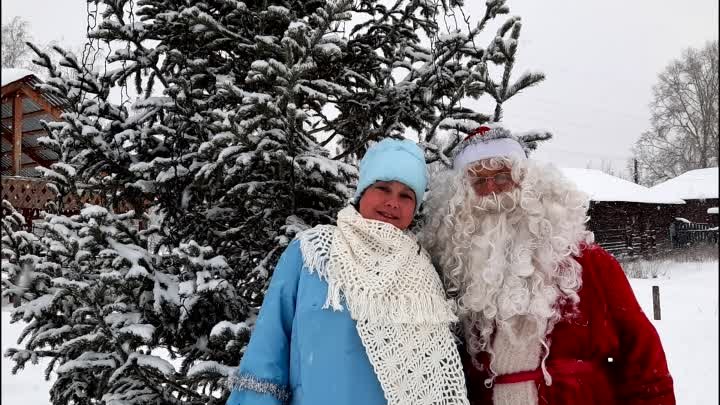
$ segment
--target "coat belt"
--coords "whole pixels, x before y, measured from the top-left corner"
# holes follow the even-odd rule
[[[571,359],[565,360],[554,360],[547,364],[548,371],[551,376],[562,376],[584,374],[591,374],[599,368],[596,362]],[[505,374],[496,376],[494,380],[494,384],[509,384],[530,381],[543,382],[543,374],[541,368],[533,370],[523,371]]]

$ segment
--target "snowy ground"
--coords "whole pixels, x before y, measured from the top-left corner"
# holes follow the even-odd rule
[[[661,337],[668,359],[670,370],[674,378],[678,405],[716,405],[719,399],[718,384],[719,369],[718,354],[719,339],[718,332],[718,261],[701,263],[662,263],[664,275],[656,279],[631,279],[631,283],[638,299],[648,316],[652,318],[652,285],[659,285],[660,291],[662,317],[661,321],[653,321]],[[49,382],[44,381],[43,374],[46,362],[31,366],[17,375],[10,374],[12,362],[3,356],[2,361],[2,403],[42,405],[49,404]],[[9,323],[9,307],[2,307],[2,353],[9,347],[16,346],[16,340],[22,329],[21,325]]]
[[[658,285],[660,293],[661,321],[653,321],[661,338],[668,360],[670,371],[674,379],[678,405],[717,405],[719,398],[718,319],[718,261],[701,263],[668,264],[668,273],[659,279],[631,279],[631,283],[639,302],[652,320],[652,285]]]
[[[1,364],[1,374],[2,378],[1,393],[1,402],[9,404],[21,404],[44,405],[50,403],[49,394],[50,382],[44,380],[44,370],[48,363],[47,361],[40,361],[38,365],[33,365],[29,363],[27,367],[16,375],[12,375],[11,371],[14,364],[10,359],[3,356]],[[16,341],[24,326],[18,323],[10,324],[10,313],[11,307],[2,306],[2,327],[1,331],[2,339],[2,355],[10,347],[17,347]]]

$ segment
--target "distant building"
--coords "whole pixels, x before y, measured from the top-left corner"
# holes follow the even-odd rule
[[[65,98],[46,92],[41,88],[42,80],[31,71],[24,69],[4,69],[0,72],[2,83],[1,95],[2,99],[2,154],[1,158],[2,180],[2,199],[8,200],[25,218],[29,229],[33,230],[33,221],[37,220],[48,202],[58,198],[46,181],[40,177],[39,167],[48,167],[60,158],[54,151],[41,144],[37,139],[49,135],[40,122],[59,121],[68,102]],[[63,200],[64,214],[78,212],[83,203],[99,203],[102,197],[88,193],[80,197],[68,194]]]
[[[707,223],[717,225],[718,221],[717,211],[719,194],[718,189],[719,174],[718,167],[702,169],[689,171],[679,176],[654,186],[650,189],[657,194],[669,198],[680,198],[687,203],[677,211],[677,216],[694,223]]]
[[[670,228],[678,209],[684,205],[684,201],[679,198],[661,195],[648,188],[593,169],[563,168],[562,172],[590,197],[591,201],[588,212],[589,220],[588,227],[595,235],[596,242],[610,252],[617,256],[646,256],[671,247]]]
[[[2,175],[7,176],[38,177],[37,166],[47,167],[58,159],[57,153],[39,144],[38,138],[49,135],[41,125],[41,121],[58,121],[65,105],[68,100],[43,91],[39,86],[43,82],[32,72],[25,69],[2,69],[2,157],[1,161]]]

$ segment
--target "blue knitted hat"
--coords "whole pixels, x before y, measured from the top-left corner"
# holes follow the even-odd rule
[[[397,181],[403,183],[414,191],[416,200],[416,210],[422,201],[427,183],[427,170],[424,155],[422,151],[415,142],[407,139],[401,140],[386,138],[368,149],[360,163],[359,179],[354,199],[359,202],[360,197],[366,188],[378,181]]]

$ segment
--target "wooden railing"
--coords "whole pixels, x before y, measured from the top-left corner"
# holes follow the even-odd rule
[[[677,220],[673,225],[676,229],[672,232],[673,236],[673,247],[685,247],[700,243],[705,243],[718,244],[718,225],[716,225],[705,223],[696,223]]]
[[[2,176],[2,198],[9,201],[17,210],[41,210],[46,208],[46,204],[51,201],[56,200],[57,196],[49,184],[47,180],[40,178],[13,176]],[[64,210],[69,211],[76,211],[80,209],[84,203],[98,204],[102,204],[102,197],[98,195],[87,194],[82,196],[72,195],[66,195],[62,202]]]
[[[27,226],[31,229],[33,220],[41,217],[41,211],[46,210],[49,202],[57,200],[57,196],[46,179],[38,178],[14,176],[2,176],[2,198],[10,202],[16,210],[22,213],[27,222]],[[62,199],[61,214],[68,215],[79,213],[85,204],[105,205],[105,196],[95,193],[86,191],[79,194],[68,194]],[[126,212],[131,209],[128,204],[121,202],[117,212]]]

